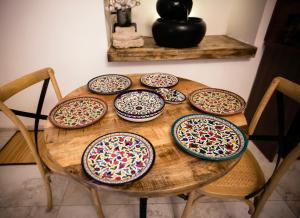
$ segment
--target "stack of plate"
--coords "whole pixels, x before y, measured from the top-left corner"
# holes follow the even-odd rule
[[[117,114],[122,118],[129,121],[136,122],[143,122],[152,120],[156,118],[162,114],[165,104],[164,100],[162,96],[153,91],[141,89],[133,90],[126,91],[120,94],[115,98],[114,105]]]

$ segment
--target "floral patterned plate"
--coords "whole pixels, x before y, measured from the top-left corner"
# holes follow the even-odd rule
[[[105,102],[97,98],[89,96],[80,97],[72,98],[63,101],[55,106],[51,111],[49,116],[49,120],[56,126],[62,128],[71,128],[69,129],[81,128],[92,124],[96,122],[103,117],[107,110],[107,106]]]
[[[155,151],[152,145],[148,140],[141,136],[133,133],[125,132],[116,132],[104,135],[98,138],[88,145],[83,154],[82,161],[83,168],[87,174],[98,182],[111,185],[120,185],[132,182],[144,176],[150,169],[154,163],[155,155]]]
[[[243,112],[246,106],[246,103],[244,99],[238,95],[232,92],[220,89],[210,88],[202,88],[204,89],[200,89],[196,90],[190,94],[189,99],[192,105],[204,112],[217,115],[221,115],[223,116],[235,114]]]
[[[186,100],[186,96],[181,92],[177,90],[173,89],[165,88],[157,88],[159,89],[155,89],[155,93],[156,92],[162,95],[166,103],[175,104],[179,104],[185,101]]]
[[[150,115],[142,116],[130,116],[117,111],[117,115],[126,120],[133,122],[146,122],[154,119],[158,117],[162,114],[163,111],[160,111],[156,113]]]
[[[94,78],[89,81],[87,86],[90,91],[97,94],[115,94],[125,90],[129,88],[132,84],[132,82],[130,78],[126,76],[122,75],[114,74],[105,74],[107,75],[102,75]]]
[[[146,86],[153,88],[166,88],[170,87],[175,86],[178,82],[179,81],[177,77],[173,75],[165,73],[149,73],[151,74],[147,74],[141,77],[141,83]]]
[[[129,90],[122,93],[117,96],[114,101],[114,106],[117,111],[118,116],[120,113],[122,118],[126,117],[136,119],[143,118],[148,118],[150,117],[154,119],[158,113],[162,112],[165,104],[164,100],[162,96],[153,91],[142,89],[138,89],[136,90]]]
[[[202,159],[213,160],[226,160],[235,158],[241,155],[245,151],[247,147],[248,141],[244,133],[236,126],[232,123],[224,119],[216,117],[212,115],[198,114],[191,114],[180,118],[175,121],[172,127],[172,135],[176,143],[181,149],[190,154],[194,156]]]

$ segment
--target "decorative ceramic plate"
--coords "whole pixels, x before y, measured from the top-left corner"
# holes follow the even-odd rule
[[[246,149],[248,141],[244,133],[236,126],[232,123],[224,119],[216,117],[212,115],[198,114],[191,114],[180,118],[175,121],[172,127],[172,135],[176,143],[181,149],[190,154],[194,156],[202,159],[213,160],[226,160],[235,158],[242,154]]]
[[[125,90],[129,88],[132,84],[132,83],[131,79],[126,76],[114,74],[105,74],[107,75],[102,75],[94,78],[89,81],[88,84],[89,91],[99,94],[115,94]]]
[[[165,104],[164,100],[161,95],[157,94],[156,92],[142,89],[138,89],[136,90],[129,90],[122,93],[117,96],[114,101],[114,106],[117,111],[121,113],[125,116],[133,116],[137,117],[150,116],[154,115],[159,112],[163,110]]]
[[[81,128],[92,124],[98,121],[107,111],[107,107],[106,103],[99,99],[94,97],[88,96],[84,96],[86,97],[81,97],[71,98],[61,102],[52,109],[49,116],[49,120],[56,126],[62,128]]]
[[[166,88],[170,87],[175,86],[178,82],[179,81],[177,77],[173,75],[165,73],[149,73],[151,74],[147,74],[141,77],[141,83],[146,86],[154,88]]]
[[[210,88],[202,88],[204,89],[200,89],[196,90],[190,94],[189,99],[192,105],[199,109],[200,110],[207,113],[225,116],[226,115],[230,115],[240,113],[245,109],[246,103],[244,99],[238,95],[232,92],[220,89]]]
[[[157,88],[159,89],[155,89],[155,93],[156,92],[162,95],[166,103],[175,104],[179,104],[186,100],[186,96],[181,92],[177,90],[173,89],[165,88]]]
[[[120,113],[122,112],[117,111],[117,115],[126,120],[133,122],[146,122],[154,119],[158,117],[162,114],[163,111],[159,111],[158,113],[150,114],[152,115],[140,116],[132,116],[132,115],[130,116],[126,114]]]
[[[133,133],[125,132],[117,132],[104,135],[98,138],[88,145],[82,157],[82,164],[85,171],[92,178],[101,183],[112,185],[119,185],[128,183],[138,179],[145,175],[150,169],[154,162],[155,156],[155,152],[153,146],[148,140],[141,136]]]

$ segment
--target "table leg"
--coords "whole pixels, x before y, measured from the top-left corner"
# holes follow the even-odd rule
[[[100,199],[100,195],[99,197],[97,190],[93,188],[90,188],[91,193],[93,201],[98,217],[99,218],[103,218],[105,217],[103,213],[102,207]]]
[[[188,201],[187,199],[186,205],[185,207],[182,215],[181,218],[188,218],[190,215],[192,211],[193,204],[196,196],[196,191],[191,191],[188,196]]]
[[[140,218],[146,218],[147,216],[147,198],[140,198]]]

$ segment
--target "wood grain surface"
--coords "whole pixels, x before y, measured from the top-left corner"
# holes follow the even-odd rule
[[[239,158],[233,160],[223,161],[207,161],[198,159],[185,153],[175,145],[171,136],[171,127],[175,120],[184,115],[201,113],[197,109],[193,108],[188,101],[178,105],[166,104],[163,114],[154,120],[142,123],[136,123],[127,121],[117,116],[114,110],[113,101],[116,95],[97,95],[108,104],[108,110],[105,116],[98,122],[90,126],[80,129],[71,130],[54,127],[48,120],[45,129],[45,138],[46,146],[38,148],[45,163],[54,168],[63,170],[63,172],[84,183],[88,186],[116,191],[120,191],[142,197],[153,197],[174,195],[189,192],[194,189],[198,188],[215,180],[226,174],[239,160]],[[99,136],[112,132],[118,132],[123,131],[135,133],[143,136],[149,140],[154,146],[156,154],[155,162],[151,170],[142,178],[128,185],[116,186],[101,185],[86,177],[81,166],[81,160],[83,152],[89,143]],[[182,92],[187,95],[193,91],[200,88],[206,87],[205,85],[179,77],[179,82],[174,88]],[[223,117],[241,127],[246,127],[247,123],[243,114],[234,115]],[[95,95],[89,92],[86,85],[75,90],[65,97],[72,97],[86,95]],[[143,74],[130,74],[133,83],[131,89],[144,88],[140,83],[140,78]]]
[[[257,48],[253,46],[224,35],[207,35],[199,44],[198,46],[189,48],[180,48],[182,49],[161,47],[157,46],[153,38],[151,37],[144,37],[144,46],[140,48],[126,48],[118,49],[111,46],[107,53],[108,61],[111,62],[144,61],[172,60],[197,59],[213,59],[236,58],[250,58],[255,56]]]

